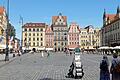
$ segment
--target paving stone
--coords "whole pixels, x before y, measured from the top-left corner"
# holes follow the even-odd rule
[[[26,54],[19,57],[15,59],[15,60],[8,64],[3,67],[0,68],[0,80],[76,80],[73,78],[67,78],[65,77],[67,74],[70,66],[73,60],[73,55],[71,56],[67,55],[67,57],[65,53],[52,53],[48,58],[44,52],[45,56],[46,57],[41,57],[41,53],[37,53],[33,54]],[[81,80],[99,80],[99,65],[102,58],[102,55],[90,54],[83,54],[81,55],[81,59],[83,66],[85,75],[84,76]],[[109,56],[110,61],[112,60],[111,56]]]

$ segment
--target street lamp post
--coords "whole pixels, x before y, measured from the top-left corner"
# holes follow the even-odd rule
[[[5,55],[6,53],[5,57],[5,61],[9,61],[9,53],[8,40],[8,33],[9,21],[9,0],[7,2],[7,22],[6,35],[6,51]]]
[[[19,22],[21,26],[23,27],[23,18],[20,14],[20,21]],[[21,37],[21,47],[23,47],[23,44],[22,46],[23,42],[23,34]],[[23,32],[23,28],[22,27],[22,32]]]

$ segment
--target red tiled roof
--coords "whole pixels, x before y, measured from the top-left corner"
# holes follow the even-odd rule
[[[52,21],[53,23],[57,21],[56,20],[60,17],[58,16],[52,16]],[[65,23],[67,20],[67,16],[62,16],[62,17]]]
[[[52,31],[51,27],[47,27],[45,32],[47,33],[52,32]]]
[[[70,31],[70,28],[74,25],[76,25],[76,26],[73,27],[76,27],[77,26],[77,28],[80,33],[80,29],[79,24],[78,26],[77,23],[76,22],[72,22],[69,28],[68,27],[68,31]]]
[[[0,14],[3,14],[4,10],[5,11],[4,7],[0,7]]]
[[[25,23],[23,27],[45,27],[47,25],[44,23],[26,23],[26,25]]]
[[[109,18],[110,21],[114,21],[115,19],[116,14],[106,14],[106,17]]]

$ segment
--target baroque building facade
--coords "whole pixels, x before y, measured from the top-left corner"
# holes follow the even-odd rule
[[[95,49],[99,47],[100,45],[100,29],[97,29],[95,28],[91,25],[88,26],[84,28],[81,28],[80,31],[80,42],[79,40],[80,44],[80,48],[83,49]]]
[[[118,5],[116,14],[107,14],[105,10],[104,9],[103,20],[103,27],[101,29],[101,34],[102,32],[101,38],[102,42],[102,46],[110,46],[115,47],[116,46],[120,46],[120,9]]]
[[[45,43],[46,47],[45,45],[46,50],[50,50],[53,49],[54,43],[54,34],[52,30],[51,26],[47,26],[45,32]]]
[[[1,6],[0,7],[0,51],[4,51],[2,50],[5,49],[6,45],[6,34],[7,22],[7,18],[6,14],[7,16],[5,8]]]
[[[79,47],[79,38],[80,40],[79,36],[80,32],[79,25],[77,23],[73,22],[72,22],[69,27],[68,32],[68,45],[69,49],[73,49],[77,47]]]
[[[22,28],[22,45],[23,49],[31,49],[31,51],[34,47],[36,50],[41,50],[45,49],[45,32],[46,24],[44,23],[27,23],[23,25]]]
[[[66,42],[68,42],[67,35],[68,30],[67,23],[67,17],[62,15],[61,13],[57,16],[53,16],[52,19],[52,26],[51,24],[54,35],[54,51],[64,51],[64,50],[68,43]]]

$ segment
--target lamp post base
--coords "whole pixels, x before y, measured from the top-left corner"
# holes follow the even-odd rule
[[[7,56],[5,56],[5,61],[9,61],[9,57]]]

